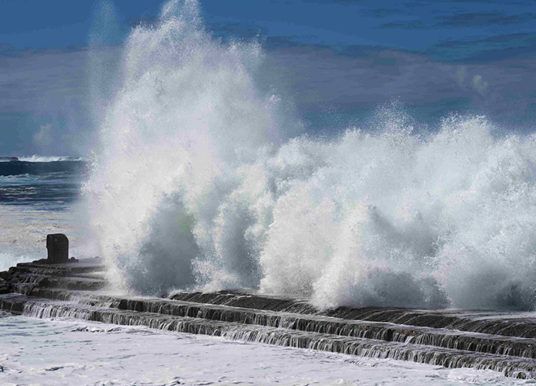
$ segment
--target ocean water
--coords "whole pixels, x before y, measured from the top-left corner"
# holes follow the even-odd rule
[[[85,161],[64,157],[20,157],[18,161],[8,161],[0,162],[0,218],[2,229],[0,233],[0,270],[5,270],[19,262],[30,261],[47,257],[46,242],[46,234],[51,233],[66,233],[71,240],[72,248],[71,252],[72,256],[76,256],[82,245],[80,219],[76,212],[75,204],[80,193],[80,186],[87,173],[87,167]]]
[[[519,135],[497,126],[484,116],[447,116],[439,126],[421,130],[404,111],[395,106],[382,107],[367,127],[349,127],[327,138],[311,135],[288,101],[271,86],[261,71],[265,54],[258,42],[214,40],[202,21],[197,0],[171,0],[164,5],[158,22],[134,27],[125,43],[115,82],[105,93],[95,92],[95,106],[106,106],[98,117],[100,142],[92,149],[91,167],[81,159],[35,156],[0,162],[0,271],[20,262],[46,257],[45,238],[47,233],[66,232],[71,242],[72,257],[104,256],[112,282],[121,289],[149,295],[163,295],[180,288],[210,290],[246,288],[269,294],[283,294],[307,298],[319,308],[366,305],[507,310],[535,310],[536,299],[536,134]],[[505,383],[501,374],[358,358],[183,335],[68,321],[1,316],[0,382],[5,383],[69,383],[76,379],[81,383],[268,383],[298,384],[319,383],[411,384]],[[143,356],[148,370],[140,371],[138,356]]]

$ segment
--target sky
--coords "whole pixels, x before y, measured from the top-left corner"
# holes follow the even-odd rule
[[[536,114],[536,10],[533,1],[453,0],[383,0],[200,0],[201,8],[206,27],[216,38],[260,42],[265,52],[264,70],[302,118],[309,132],[332,133],[356,125],[366,129],[380,107],[394,103],[408,113],[423,130],[434,130],[442,118],[451,114],[484,114],[503,132],[533,133]],[[164,2],[153,0],[78,1],[66,0],[0,0],[0,155],[86,155],[99,124],[93,117],[92,94],[96,86],[88,68],[96,56],[105,63],[113,64],[119,58],[121,47],[131,29],[140,24],[153,24]]]

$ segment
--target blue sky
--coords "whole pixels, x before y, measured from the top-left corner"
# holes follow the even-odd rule
[[[217,37],[260,41],[266,52],[265,71],[294,105],[311,132],[334,132],[353,124],[366,126],[378,107],[396,101],[422,126],[432,130],[443,116],[453,112],[464,114],[484,114],[506,131],[533,132],[536,109],[536,8],[533,1],[491,1],[415,0],[393,1],[349,0],[206,0],[200,2],[207,28]],[[88,53],[98,49],[112,63],[130,29],[137,24],[154,22],[163,2],[152,0],[79,1],[65,0],[0,0],[0,154],[84,154],[96,129],[90,115],[91,81],[88,76]]]

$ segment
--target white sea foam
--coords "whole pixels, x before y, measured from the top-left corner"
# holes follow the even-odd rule
[[[506,379],[501,373],[488,370],[462,369],[449,369],[417,363],[384,359],[364,358],[311,350],[303,350],[276,346],[229,341],[216,337],[162,332],[140,327],[121,326],[87,322],[58,320],[42,320],[19,316],[8,316],[0,314],[0,340],[2,344],[0,355],[0,384],[42,384],[65,385],[109,384],[134,385],[142,384],[159,385],[196,385],[211,384],[234,385],[271,385],[275,384],[294,385],[318,384],[325,385],[377,385],[380,379],[383,384],[416,385],[434,385],[475,384],[479,385],[530,384],[532,380]]]
[[[101,141],[88,183],[84,187],[92,229],[96,233],[102,255],[108,260],[118,281],[143,293],[160,293],[175,288],[198,287],[208,289],[255,287],[266,293],[306,296],[321,308],[342,305],[383,305],[512,309],[534,309],[536,269],[536,136],[503,135],[483,117],[449,117],[430,135],[416,135],[402,112],[387,109],[379,114],[374,127],[352,128],[329,141],[299,134],[301,126],[290,118],[280,97],[258,86],[262,50],[256,43],[222,43],[205,32],[196,1],[169,1],[157,26],[136,26],[125,45],[120,89],[110,104],[101,128]]]

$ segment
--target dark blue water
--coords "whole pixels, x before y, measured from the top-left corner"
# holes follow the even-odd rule
[[[63,210],[78,198],[81,183],[87,172],[87,164],[83,161],[67,161],[38,162],[16,161],[0,162],[0,205],[28,205],[45,210]]]

